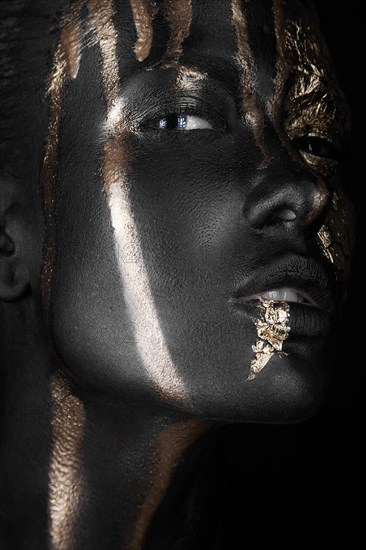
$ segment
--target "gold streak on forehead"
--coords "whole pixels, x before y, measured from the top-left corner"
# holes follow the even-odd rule
[[[289,314],[289,306],[287,302],[261,299],[259,306],[261,315],[256,321],[257,335],[258,339],[253,348],[255,356],[251,363],[248,380],[253,380],[256,376],[267,364],[274,355],[282,352],[283,343],[288,336],[290,329],[288,324]]]
[[[197,68],[183,65],[180,61],[183,53],[183,46],[185,39],[189,36],[192,19],[192,0],[165,0],[164,7],[164,13],[170,28],[170,34],[166,50],[162,60],[159,64],[159,67],[166,69],[172,68],[176,70],[177,74],[175,84],[175,89],[187,91],[191,90],[195,91],[208,77],[207,73],[201,71]]]
[[[84,407],[79,398],[73,395],[64,375],[58,370],[51,381],[52,417],[52,448],[49,472],[50,536],[54,550],[73,550],[78,547],[76,527],[82,504],[82,492],[81,449],[84,433],[85,416]]]
[[[170,34],[165,55],[165,60],[169,61],[178,62],[183,52],[183,44],[185,39],[189,36],[192,17],[192,0],[165,0],[164,5],[164,10],[165,16],[168,21],[170,29]]]
[[[103,74],[104,90],[108,113],[112,109],[120,94],[120,85],[117,52],[117,41],[118,35],[113,20],[114,13],[112,0],[89,0],[88,4],[92,26],[97,36],[102,58]]]
[[[272,118],[277,121],[278,115],[279,117],[280,106],[282,102],[286,84],[289,74],[289,67],[286,61],[285,54],[285,9],[283,0],[273,0],[273,16],[276,41],[276,62],[274,84],[274,95],[272,101]]]
[[[249,42],[247,21],[242,9],[241,0],[231,0],[232,23],[235,33],[237,45],[237,51],[236,60],[239,68],[243,109],[246,118],[252,129],[257,146],[261,151],[264,157],[260,167],[263,168],[268,164],[269,160],[264,141],[263,131],[264,125],[263,114],[258,104],[255,88],[255,78],[256,68],[255,63]]]
[[[130,4],[132,9],[135,26],[137,34],[137,41],[135,45],[135,51],[137,60],[141,62],[145,60],[149,56],[153,39],[153,20],[157,12],[157,8],[156,3],[148,0],[130,0]]]
[[[155,442],[153,450],[153,469],[148,484],[147,490],[129,534],[126,550],[141,550],[145,541],[148,529],[159,506],[167,493],[175,472],[184,453],[199,437],[202,433],[205,427],[204,421],[196,419],[192,419],[174,424],[163,430],[158,436]]]

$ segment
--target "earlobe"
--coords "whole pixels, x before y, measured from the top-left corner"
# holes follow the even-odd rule
[[[1,231],[0,236],[0,300],[9,302],[18,300],[24,297],[29,292],[29,275],[28,270],[22,262],[19,262],[13,243],[5,233]]]
[[[6,233],[3,227],[0,226],[0,300],[9,302],[18,300],[24,297],[30,290],[29,277],[29,273],[25,264],[20,258],[13,241]]]

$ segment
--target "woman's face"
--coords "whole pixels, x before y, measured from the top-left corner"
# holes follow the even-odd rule
[[[343,146],[346,110],[316,25],[301,3],[292,0],[286,9],[280,1],[167,0],[154,6],[147,1],[76,1],[65,17],[51,75],[48,95],[50,108],[47,145],[42,174],[47,225],[43,278],[44,299],[49,306],[51,328],[56,349],[72,373],[82,382],[108,392],[214,418],[253,421],[295,421],[308,415],[322,398],[325,380],[327,341],[343,293],[348,264],[350,231],[348,205],[339,187],[336,150]]]

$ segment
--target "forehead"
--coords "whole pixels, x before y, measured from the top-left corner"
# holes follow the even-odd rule
[[[244,0],[163,0],[156,2],[145,0],[101,0],[96,3],[96,18],[102,19],[108,10],[113,10],[114,31],[116,34],[118,59],[128,73],[137,66],[154,65],[158,63],[178,62],[183,65],[193,66],[206,71],[237,70],[237,56],[252,57],[258,71],[265,70],[271,74],[279,50],[278,42],[285,39],[284,33],[286,20],[300,20],[306,25],[311,24],[311,14],[299,1],[293,0],[287,4],[282,0],[258,0],[251,2]],[[112,30],[105,24],[103,30],[107,33]],[[88,2],[89,6],[94,2]]]

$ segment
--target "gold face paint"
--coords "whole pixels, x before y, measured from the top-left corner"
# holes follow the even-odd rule
[[[306,26],[300,21],[288,21],[285,30],[285,44],[286,58],[291,61],[291,70],[294,77],[292,86],[286,99],[285,108],[286,113],[285,130],[291,140],[305,136],[322,138],[341,150],[347,141],[349,130],[349,116],[348,107],[335,76],[326,48],[322,45],[321,38],[317,30]],[[328,212],[326,220],[319,232],[317,238],[324,255],[334,266],[337,278],[342,281],[346,280],[349,274],[353,237],[353,219],[347,200],[341,190],[336,162],[307,153],[302,153],[305,163],[311,168],[318,178],[319,196],[319,205],[313,216],[323,209],[328,201]]]
[[[237,51],[236,60],[239,67],[241,86],[243,109],[246,119],[252,128],[257,146],[261,151],[264,158],[259,168],[265,168],[268,164],[270,160],[264,143],[263,130],[264,125],[263,114],[258,104],[254,87],[256,68],[252,52],[249,44],[247,22],[244,14],[242,10],[242,5],[240,0],[231,0],[232,19],[232,23],[235,33],[237,45]]]
[[[113,21],[113,13],[114,13],[112,0],[89,0],[88,5],[92,28],[96,34],[102,58],[103,68],[103,73],[104,93],[108,112],[112,109],[120,94],[119,70],[116,51],[117,45],[117,33]]]
[[[83,437],[84,415],[83,404],[71,394],[65,380],[58,370],[51,383],[52,413],[52,446],[49,471],[49,532],[54,550],[72,550],[75,546],[75,529],[81,504],[80,467],[80,451]],[[63,19],[60,40],[54,56],[54,62],[47,92],[49,99],[50,110],[46,146],[41,175],[46,226],[46,230],[42,271],[42,298],[44,310],[47,314],[50,302],[55,254],[54,203],[54,188],[57,169],[60,125],[62,116],[62,108],[64,93],[69,82],[77,77],[79,67],[81,47],[83,36],[79,20],[80,11],[85,2],[81,0],[73,4]]]
[[[65,88],[70,81],[76,78],[78,72],[82,37],[82,33],[79,21],[79,13],[85,1],[81,0],[72,5],[63,20],[60,40],[54,56],[53,67],[49,82],[47,93],[49,100],[49,118],[44,159],[41,176],[46,227],[46,233],[43,253],[42,278],[42,300],[45,313],[47,313],[50,301],[55,253],[54,232],[54,187],[58,158],[59,132],[62,113],[62,105]]]
[[[285,30],[285,41],[286,55],[291,61],[291,68],[295,77],[287,98],[286,107],[286,131],[291,139],[308,135],[327,139],[337,147],[342,148],[346,142],[349,127],[348,110],[345,100],[335,76],[325,46],[322,47],[321,39],[313,28],[307,27],[300,21],[288,21]]]
[[[335,267],[337,271],[337,276],[340,281],[346,281],[350,274],[350,267],[353,244],[352,221],[350,218],[350,211],[341,196],[334,192],[327,217],[325,222],[318,232],[317,238],[324,255]]]
[[[164,13],[170,28],[170,34],[166,51],[164,58],[165,64],[177,64],[183,52],[183,45],[184,41],[189,35],[192,18],[192,0],[165,0],[164,5]]]
[[[157,7],[155,3],[148,0],[130,0],[130,2],[137,34],[137,40],[135,46],[136,59],[141,62],[148,58],[151,49],[153,38],[153,20],[157,12]]]
[[[78,547],[76,529],[82,502],[82,488],[81,449],[84,432],[85,414],[83,405],[79,398],[73,395],[65,377],[58,370],[51,381],[52,415],[52,448],[49,472],[49,517],[50,525],[49,532],[54,550],[73,550]]]
[[[282,352],[283,343],[288,336],[290,329],[288,324],[289,314],[289,305],[285,302],[261,299],[259,306],[261,314],[260,318],[256,322],[258,340],[253,347],[255,357],[251,363],[248,380],[253,380],[256,376],[267,364],[272,357],[277,353]]]
[[[177,67],[177,70],[176,89],[183,90],[197,90],[197,86],[199,86],[202,82],[208,78],[207,74],[192,68],[181,65]]]
[[[112,0],[89,0],[91,23],[97,36],[101,51],[104,89],[108,112],[108,124],[109,130],[104,150],[103,180],[114,231],[116,256],[123,286],[123,291],[134,332],[135,343],[144,367],[152,383],[163,398],[171,400],[187,399],[184,384],[178,373],[170,355],[160,324],[145,265],[138,232],[131,207],[127,177],[131,160],[125,141],[129,131],[124,114],[124,107],[120,95],[120,81],[116,48],[117,40],[117,32],[113,23],[113,9]]]
[[[289,68],[285,57],[284,46],[285,24],[284,4],[283,0],[273,0],[273,13],[277,52],[276,53],[276,71],[274,81],[274,93],[272,101],[272,119],[277,122],[281,104],[285,88],[289,73]]]
[[[158,436],[155,442],[153,452],[153,467],[146,494],[144,496],[133,524],[128,535],[127,540],[126,550],[140,550],[143,546],[149,527],[157,510],[168,490],[183,453],[195,442],[204,430],[205,425],[202,420],[190,420],[177,423],[164,429]]]

